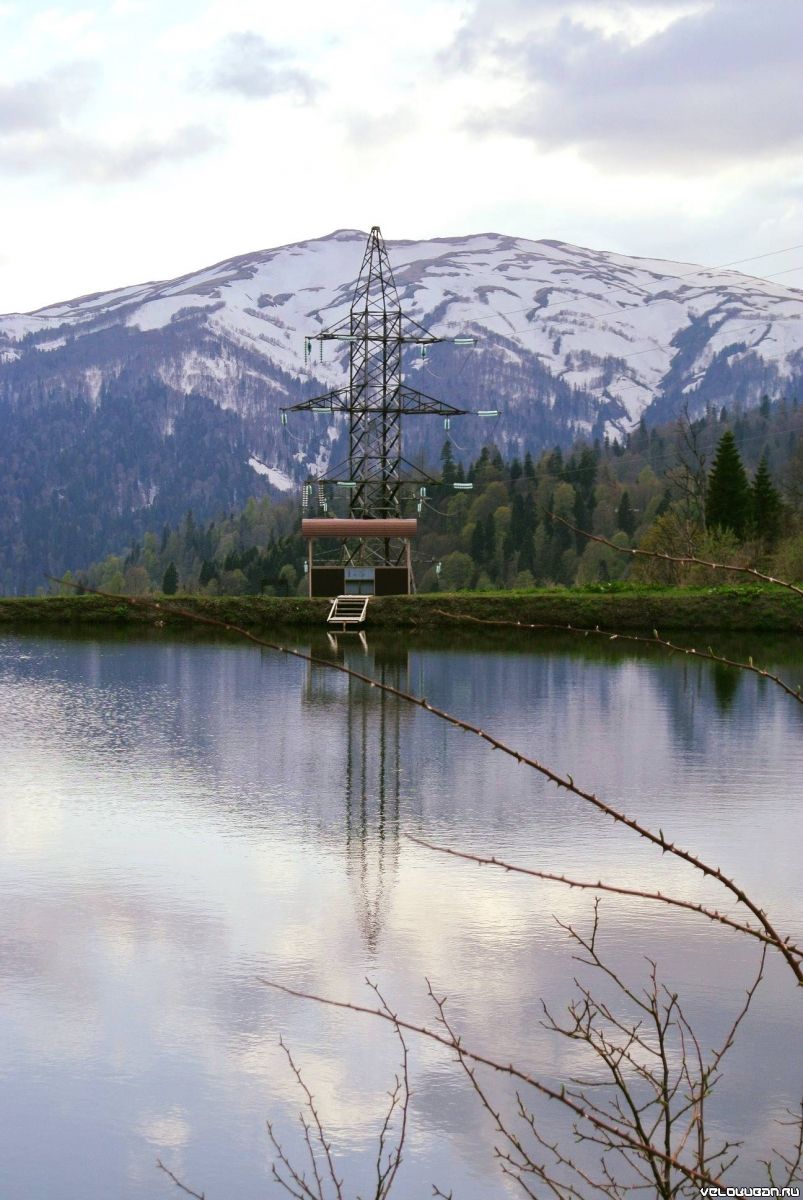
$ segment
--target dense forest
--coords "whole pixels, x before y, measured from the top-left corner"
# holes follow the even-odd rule
[[[443,445],[437,483],[416,489],[410,505],[420,521],[414,560],[418,591],[571,586],[615,587],[620,580],[662,584],[707,582],[706,571],[643,559],[634,562],[624,551],[634,546],[761,566],[797,580],[803,579],[803,412],[796,401],[764,399],[758,408],[747,411],[720,409],[694,421],[686,415],[671,424],[650,429],[644,420],[623,444],[607,439],[507,461],[492,443],[471,463],[462,463],[458,446],[448,439]],[[150,531],[124,550],[68,577],[81,584],[122,593],[293,594],[304,591],[304,548],[300,534],[299,499],[250,499],[242,509],[203,523],[189,510],[179,526]],[[587,538],[587,531],[608,539],[613,547]],[[332,495],[329,512],[345,501]]]

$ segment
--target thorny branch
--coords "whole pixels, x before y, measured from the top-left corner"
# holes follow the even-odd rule
[[[793,699],[803,704],[803,684],[795,688],[776,675],[754,664],[751,657],[747,662],[731,659],[715,653],[710,646],[705,650],[682,646],[660,637],[657,630],[653,630],[653,637],[602,630],[599,626],[590,628],[548,623],[529,623],[496,619],[479,618],[469,614],[436,609],[437,614],[456,621],[475,623],[487,626],[512,628],[520,630],[546,630],[590,637],[596,636],[609,641],[623,641],[650,646],[659,646],[675,653],[710,661],[723,666],[753,673],[776,684]]]
[[[580,529],[564,518],[549,511],[548,516],[557,521],[574,533],[607,546],[621,554],[646,557],[681,565],[697,565],[720,571],[746,574],[752,577],[787,589],[803,597],[803,587],[767,574],[749,566],[713,562],[692,555],[682,556],[671,555],[663,552],[646,550],[641,548],[622,547],[601,535],[596,535]]]
[[[423,709],[454,727],[478,736],[489,745],[535,771],[649,842],[691,866],[704,875],[717,881],[754,915],[770,942],[783,956],[799,984],[803,987],[803,965],[788,937],[782,937],[764,910],[734,881],[721,870],[669,840],[659,828],[657,833],[604,801],[594,793],[578,786],[570,774],[562,775],[537,759],[521,752],[474,724],[461,719],[419,697],[339,663],[308,654],[300,650],[259,637],[243,627],[178,606],[142,597],[124,596],[92,588],[95,594],[137,607],[151,610],[162,616],[176,615],[192,622],[233,632],[255,644],[321,667],[336,671]],[[53,579],[59,583],[76,586],[69,581]]]
[[[624,1128],[605,1117],[601,1117],[572,1097],[565,1087],[554,1088],[512,1063],[505,1063],[470,1048],[460,1040],[460,1052],[468,1060],[524,1084],[548,1099],[562,1104],[602,1133],[637,1151],[645,1149],[641,1143]],[[312,992],[304,992],[273,980],[259,977],[259,982],[270,988],[301,1000],[311,1000],[316,1003],[390,1021],[411,1033],[415,1033],[451,1050],[458,1050],[452,1038],[433,1029],[391,1016],[379,1009],[356,1004],[349,1000],[334,1000],[328,996],[320,996]],[[718,1182],[710,1175],[691,1170],[691,1177],[704,1184]],[[667,1159],[666,1154],[655,1145],[649,1149],[662,1161]],[[670,1165],[680,1169],[681,1164],[669,1157]]]
[[[161,1159],[157,1159],[157,1166],[175,1185],[180,1190],[195,1200],[205,1200],[205,1194],[196,1192],[186,1185],[168,1168],[163,1163]]]
[[[342,1181],[337,1178],[331,1153],[331,1145],[327,1140],[313,1097],[289,1049],[280,1037],[279,1043],[285,1054],[299,1087],[305,1098],[305,1107],[311,1115],[311,1124],[307,1122],[302,1111],[299,1117],[314,1179],[314,1186],[292,1165],[275,1134],[271,1122],[266,1123],[268,1134],[277,1156],[272,1166],[273,1177],[287,1192],[298,1200],[326,1200],[315,1146],[320,1148],[319,1153],[333,1186],[335,1200],[343,1200]],[[287,1178],[282,1174],[282,1170],[286,1172]]]
[[[311,1180],[292,1164],[270,1122],[267,1123],[267,1131],[276,1155],[272,1168],[273,1179],[295,1200],[326,1200],[330,1193],[334,1200],[344,1200],[343,1180],[338,1178],[331,1149],[313,1096],[285,1041],[280,1038],[280,1044],[285,1053],[300,1090],[304,1097],[304,1108],[309,1114],[309,1121],[300,1113],[304,1141],[312,1172]],[[379,1010],[393,1025],[401,1049],[401,1067],[389,1095],[389,1105],[379,1133],[376,1163],[376,1184],[370,1200],[387,1200],[402,1162],[407,1130],[410,1096],[407,1045],[398,1021],[375,983],[365,980],[376,996],[380,1006]]]
[[[705,1063],[701,1047],[676,995],[658,981],[656,965],[648,959],[650,985],[639,994],[601,958],[597,946],[600,900],[596,901],[591,933],[584,936],[570,924],[558,923],[581,950],[577,960],[602,974],[638,1015],[633,1019],[620,1019],[608,1004],[575,979],[580,997],[568,1006],[569,1023],[561,1025],[544,1004],[545,1028],[568,1039],[587,1045],[608,1076],[600,1080],[572,1080],[571,1094],[583,1099],[596,1112],[615,1112],[648,1148],[658,1141],[681,1165],[680,1170],[645,1153],[635,1162],[629,1150],[608,1142],[607,1150],[623,1158],[635,1172],[645,1160],[656,1195],[670,1199],[694,1181],[689,1173],[690,1166],[699,1172],[722,1175],[736,1160],[737,1144],[726,1141],[712,1147],[706,1132],[704,1103],[718,1082],[721,1063],[733,1045],[763,977],[766,951],[764,946],[754,980],[747,989],[742,1006],[731,1021],[721,1045]],[[604,1195],[619,1196],[632,1190],[607,1171]],[[602,1103],[590,1102],[588,1088],[601,1089]],[[582,1140],[599,1141],[576,1129]],[[689,1194],[698,1195],[696,1183]]]
[[[375,1009],[299,991],[265,979],[264,984],[292,996],[385,1019],[394,1026],[403,1047],[403,1070],[390,1094],[390,1107],[378,1139],[376,1200],[386,1200],[400,1165],[410,1096],[403,1030],[411,1031],[453,1049],[483,1106],[491,1114],[507,1148],[496,1147],[502,1170],[518,1183],[527,1196],[536,1196],[524,1176],[539,1180],[554,1196],[580,1198],[582,1184],[611,1199],[652,1186],[659,1197],[678,1196],[683,1181],[698,1186],[716,1184],[735,1159],[736,1145],[726,1142],[710,1151],[704,1132],[704,1103],[761,978],[761,970],[723,1044],[708,1065],[674,994],[659,988],[653,966],[651,990],[642,1001],[600,960],[595,948],[597,910],[590,940],[564,925],[597,966],[650,1018],[658,1049],[642,1034],[640,1023],[629,1027],[579,983],[580,999],[569,1006],[570,1025],[562,1027],[545,1008],[547,1027],[570,1039],[584,1041],[607,1068],[613,1093],[608,1103],[595,1101],[587,1092],[596,1083],[576,1079],[557,1090],[527,1072],[467,1048],[446,1018],[444,1002],[430,989],[443,1033],[407,1022],[392,1013],[376,988],[380,1007]],[[697,912],[775,947],[783,954],[800,983],[802,951],[778,935],[764,912],[721,872],[634,821],[539,762],[520,753],[478,728],[408,693],[343,666],[261,638],[238,626],[162,602],[112,595],[115,599],[235,632],[254,643],[345,674],[419,706],[523,762],[655,844],[720,882],[759,919],[760,930],[711,909],[662,895],[540,872],[411,839],[438,851],[565,884],[661,901]],[[517,1092],[519,1117],[539,1148],[552,1154],[554,1166],[538,1161],[492,1103],[476,1072],[482,1066],[515,1080],[574,1113],[574,1136],[602,1148],[602,1174],[595,1179],[540,1134],[533,1115]],[[313,1119],[300,1118],[313,1173],[312,1183],[291,1165],[269,1123],[268,1131],[278,1158],[273,1167],[274,1177],[295,1200],[326,1200],[316,1145],[334,1189],[335,1200],[343,1200],[342,1183],[337,1177],[328,1143],[312,1097],[289,1051],[284,1047]],[[612,1155],[624,1158],[634,1173],[635,1183],[617,1182],[607,1159]],[[680,1071],[672,1079],[666,1040],[673,1029],[682,1047]],[[398,1105],[403,1110],[399,1141],[383,1161],[388,1131]],[[788,1157],[775,1152],[793,1178],[803,1156],[803,1123],[796,1148]],[[710,651],[705,657],[770,677],[798,701],[799,695],[777,678],[753,666],[726,660]],[[159,1166],[186,1195],[204,1200],[159,1162]],[[697,653],[656,638],[673,652]],[[686,1146],[695,1148],[691,1163],[682,1159]],[[685,1120],[678,1141],[673,1143],[674,1129]],[[573,1173],[578,1185],[566,1182],[565,1171]],[[637,1094],[639,1086],[649,1089],[646,1100]],[[648,1067],[650,1054],[658,1059],[658,1067]],[[766,1163],[768,1174],[773,1179],[773,1163]],[[446,1196],[435,1185],[433,1196]]]
[[[803,1166],[803,1098],[797,1114],[787,1109],[789,1120],[779,1121],[780,1125],[797,1129],[797,1139],[790,1155],[786,1156],[775,1147],[772,1151],[785,1167],[787,1172],[780,1180],[776,1180],[774,1166],[771,1161],[765,1160],[763,1164],[766,1168],[770,1184],[775,1187],[782,1186],[788,1186],[801,1179],[801,1166]]]
[[[737,931],[754,937],[766,945],[772,946],[774,940],[755,926],[737,921],[725,914],[695,902],[687,901],[659,892],[653,892],[595,881],[582,881],[560,874],[547,872],[511,863],[494,856],[477,854],[434,843],[420,837],[407,833],[405,837],[413,843],[439,853],[481,865],[496,867],[506,872],[524,875],[550,882],[557,882],[572,888],[591,890],[655,901],[694,912]],[[803,960],[803,950],[788,942],[789,951]]]
[[[267,1133],[275,1153],[271,1174],[276,1183],[295,1200],[344,1200],[343,1180],[338,1178],[331,1146],[313,1095],[289,1048],[280,1037],[279,1042],[304,1099],[304,1109],[298,1114],[312,1176],[293,1164],[271,1122],[266,1122]],[[393,1025],[401,1050],[401,1068],[389,1093],[389,1105],[379,1133],[376,1163],[376,1183],[369,1200],[388,1200],[402,1161],[407,1133],[410,1097],[408,1048],[402,1031],[402,1024],[391,1010],[376,984],[366,980],[378,999],[380,1007],[376,1011]],[[204,1195],[195,1192],[158,1159],[157,1165],[181,1191],[196,1200],[205,1200]],[[434,1195],[445,1195],[435,1189]]]

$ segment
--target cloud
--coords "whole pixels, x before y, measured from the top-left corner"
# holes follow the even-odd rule
[[[136,180],[163,164],[179,163],[200,156],[221,143],[220,137],[203,126],[187,125],[177,129],[165,138],[140,137],[117,143],[79,137],[64,131],[33,139],[0,140],[0,170],[19,175],[53,172],[68,180],[93,183],[112,183]]]
[[[0,171],[21,176],[50,173],[72,181],[109,183],[137,179],[163,164],[181,162],[202,155],[222,140],[213,131],[196,124],[183,125],[162,137],[142,135],[114,142],[77,133],[74,121],[94,92],[101,73],[97,63],[72,63],[61,66],[41,77],[0,86]]]
[[[411,107],[400,107],[388,112],[374,114],[364,110],[350,110],[343,118],[348,138],[353,145],[368,150],[393,145],[403,138],[415,134],[420,127],[420,119]]]
[[[270,45],[260,34],[248,31],[228,35],[221,43],[211,72],[206,78],[207,85],[218,90],[232,92],[248,99],[265,99],[281,95],[289,95],[301,103],[309,104],[320,89],[320,83],[309,73],[288,65],[288,54]]]
[[[22,132],[50,130],[58,127],[62,120],[78,111],[90,96],[101,73],[95,63],[75,62],[58,67],[40,78],[0,85],[0,138]]]
[[[451,43],[438,57],[442,65],[453,70],[464,70],[472,67],[494,50],[505,44],[514,45],[534,31],[549,31],[561,19],[601,30],[619,28],[632,40],[639,40],[638,33],[663,28],[685,12],[693,12],[707,5],[711,0],[601,0],[593,5],[583,0],[474,0]]]
[[[623,28],[610,30],[584,20],[581,9],[511,39],[498,23],[489,38],[486,12],[479,6],[454,43],[453,52],[461,63],[484,61],[496,73],[504,72],[521,87],[520,98],[502,109],[472,114],[466,123],[476,131],[514,133],[547,149],[578,148],[586,159],[608,166],[672,170],[679,167],[694,170],[803,152],[803,130],[799,118],[800,94],[799,47],[803,38],[803,6],[796,0],[775,0],[771,15],[750,0],[716,0],[699,9],[679,8],[670,21],[636,39]],[[648,6],[641,0],[630,7],[642,17]],[[622,6],[606,5],[613,16]],[[478,35],[485,31],[484,51]]]

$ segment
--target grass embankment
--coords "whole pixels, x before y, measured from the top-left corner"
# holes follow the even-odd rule
[[[637,588],[625,590],[550,589],[521,592],[458,593],[372,599],[368,613],[367,626],[379,629],[455,627],[463,617],[485,620],[626,630],[689,630],[803,632],[803,597],[771,585],[740,585],[715,588]],[[159,598],[160,610],[89,594],[73,596],[0,598],[0,628],[50,627],[62,629],[127,626],[187,627],[188,619],[173,611],[178,606],[223,622],[263,630],[278,626],[323,626],[329,602],[295,597],[212,597],[184,596]]]

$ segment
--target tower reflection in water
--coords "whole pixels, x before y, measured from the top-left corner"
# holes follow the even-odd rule
[[[306,704],[331,707],[337,718],[332,727],[341,731],[345,808],[345,849],[347,873],[355,896],[358,920],[368,950],[372,953],[378,948],[386,904],[398,873],[401,781],[402,777],[400,749],[402,727],[409,724],[413,713],[398,697],[322,666],[309,663],[304,696]],[[370,644],[364,632],[328,633],[324,642],[312,646],[312,653],[404,691],[409,687],[408,649],[385,641]]]

